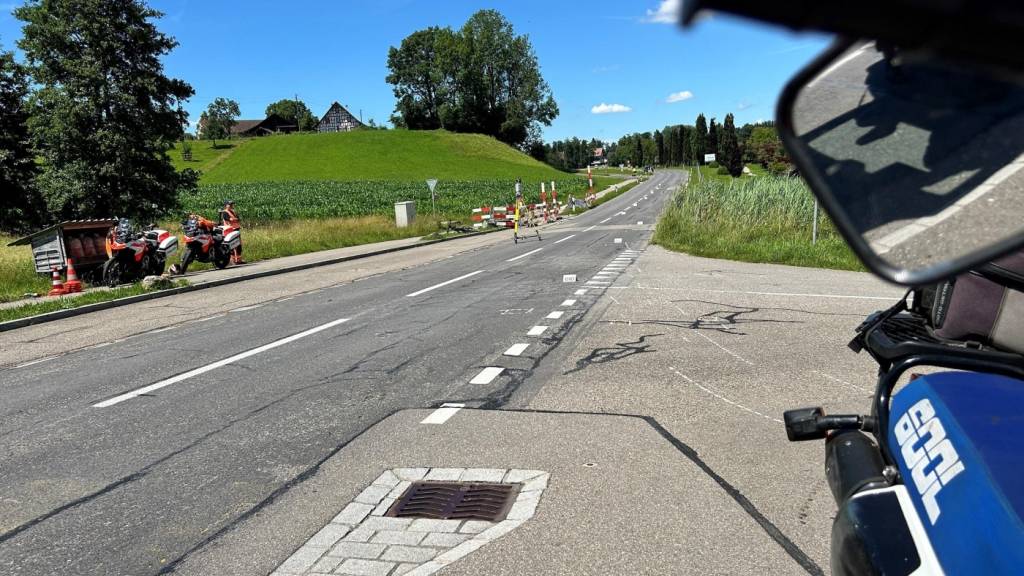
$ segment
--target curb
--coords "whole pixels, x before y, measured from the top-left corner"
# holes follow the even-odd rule
[[[24,327],[58,320],[126,305],[229,284],[324,266],[446,242],[498,232],[504,229],[499,229],[493,231],[475,232],[449,238],[444,238],[353,255],[296,265],[197,284],[168,289],[91,304],[69,309],[56,311],[4,322],[0,322],[0,333]]]

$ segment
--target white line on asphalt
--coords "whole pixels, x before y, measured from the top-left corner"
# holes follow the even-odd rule
[[[58,356],[50,356],[30,361],[20,364],[14,366],[13,368],[21,368],[30,366],[45,362],[51,360],[58,358]]]
[[[448,285],[484,272],[484,270],[479,270],[435,285],[412,293],[406,295],[406,297],[414,297],[441,287]]]
[[[507,260],[505,261],[510,262],[515,261],[525,257],[543,250],[543,248],[538,248]]]
[[[697,335],[702,337],[708,341],[728,354],[745,363],[749,365],[754,365],[754,363],[746,359],[725,347],[715,341],[701,332],[697,331]]]
[[[574,295],[579,296],[585,295],[587,293],[587,289],[583,288],[585,289],[577,289],[574,293]]]
[[[692,288],[682,287],[650,287],[639,285],[635,289],[648,290],[687,291],[695,291],[728,294],[763,295],[770,296],[799,297],[809,297],[835,299],[852,299],[894,301],[900,298],[900,294],[886,297],[878,296],[845,295],[835,294],[790,293],[782,293],[709,289]]]
[[[570,234],[572,235],[566,236],[567,237],[561,239],[554,242],[554,244],[557,244],[565,241],[575,236],[575,234]]]
[[[643,221],[639,221],[638,220],[637,225],[643,225]]]
[[[771,421],[782,424],[782,420],[772,417],[752,409],[728,398],[702,385],[696,381],[674,369],[671,369],[674,373],[693,385],[707,393],[733,406]]]
[[[517,343],[512,346],[503,353],[503,355],[508,356],[519,356],[528,348],[529,344],[525,343]]]
[[[561,318],[564,313],[564,311],[553,311],[547,315],[545,319],[557,319]]]
[[[235,362],[317,333],[351,320],[348,318],[342,318],[258,347],[215,362],[206,366],[200,367],[178,375],[92,405],[97,408],[105,408],[137,397],[205,373]]]
[[[595,285],[607,285],[611,284],[611,282],[601,281],[591,280],[586,282],[586,284]]]
[[[255,305],[245,306],[230,310],[230,312],[241,312],[258,308],[263,306],[263,304],[257,304]]]
[[[590,227],[583,230],[583,232],[589,231],[597,227],[594,225]]]
[[[453,403],[446,403],[437,409],[420,422],[422,424],[443,424],[462,408],[465,407],[465,404]]]
[[[547,326],[536,325],[529,330],[527,334],[529,336],[539,336],[549,327]]]
[[[469,384],[488,384],[503,372],[504,368],[502,367],[486,367],[478,374],[470,380]]]
[[[812,370],[812,372],[819,374],[830,380],[856,389],[862,392],[872,393],[873,390],[866,388],[850,383],[828,374],[817,370]]]
[[[602,224],[607,222],[612,219],[609,217],[599,222],[599,224]]]
[[[561,306],[565,307],[569,307],[573,306],[576,302],[576,300],[574,299],[565,299],[561,304]]]
[[[613,243],[618,244],[622,243],[622,238],[614,238]]]

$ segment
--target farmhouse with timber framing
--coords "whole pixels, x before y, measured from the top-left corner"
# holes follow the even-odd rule
[[[318,132],[345,132],[357,129],[363,127],[363,124],[346,109],[335,101],[321,119],[318,126]]]
[[[298,127],[293,121],[284,118],[275,114],[271,114],[262,120],[237,120],[230,130],[230,135],[244,137],[263,136],[271,134],[286,133],[291,133],[297,131]],[[205,117],[201,117],[197,127],[197,137],[201,138],[205,129]]]

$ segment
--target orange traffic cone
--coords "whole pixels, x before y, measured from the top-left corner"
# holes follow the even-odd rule
[[[72,293],[81,292],[83,287],[81,282],[78,278],[71,258],[67,258],[67,272],[66,270],[67,278],[64,287],[65,293]]]
[[[52,287],[47,296],[60,296],[66,293],[58,268],[54,267],[52,274]]]

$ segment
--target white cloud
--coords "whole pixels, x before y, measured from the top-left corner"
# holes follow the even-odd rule
[[[753,104],[747,100],[741,100],[737,105],[737,109],[741,111],[749,108],[753,106]]]
[[[611,104],[602,103],[592,107],[590,111],[594,114],[600,114],[619,113],[630,112],[632,108],[624,105],[615,103]]]
[[[648,9],[643,21],[648,23],[679,24],[681,8],[681,0],[662,0],[656,10]]]
[[[687,100],[693,98],[693,93],[687,90],[678,92],[672,93],[664,100],[668,103],[675,103]]]

